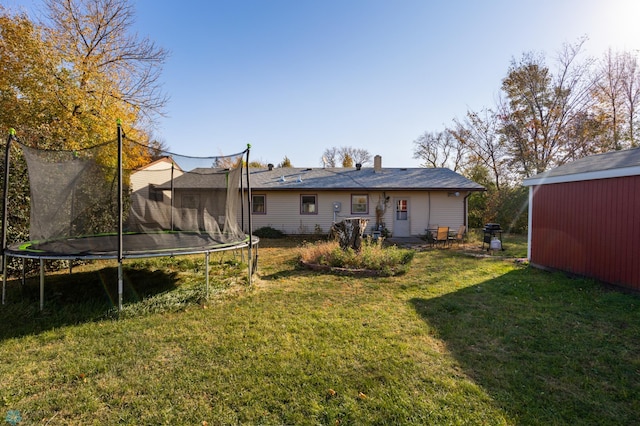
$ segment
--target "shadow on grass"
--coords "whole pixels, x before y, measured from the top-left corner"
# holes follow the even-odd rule
[[[89,272],[75,272],[71,274],[60,273],[45,275],[44,296],[44,309],[40,311],[40,291],[39,276],[27,278],[23,286],[19,280],[8,280],[7,285],[6,304],[0,307],[0,339],[4,339],[37,333],[58,327],[111,318],[117,318],[118,292],[117,267],[107,267]],[[168,273],[158,270],[131,269],[124,267],[123,272],[123,304],[129,305],[177,288],[177,278],[175,273]]]
[[[517,424],[632,424],[636,422],[640,404],[640,302],[639,296],[609,291],[593,281],[570,279],[560,274],[551,274],[526,267],[474,286],[465,288],[433,299],[414,298],[410,302],[458,361],[468,376],[475,380]]]

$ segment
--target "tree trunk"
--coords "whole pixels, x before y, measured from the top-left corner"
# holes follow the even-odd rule
[[[359,252],[361,248],[363,235],[368,223],[368,219],[362,218],[353,218],[349,219],[346,219],[333,225],[330,233],[338,239],[340,247],[344,250],[351,248],[357,252]]]

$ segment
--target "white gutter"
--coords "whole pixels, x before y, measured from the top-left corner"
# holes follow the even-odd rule
[[[640,167],[636,166],[635,167],[631,167],[603,170],[590,172],[578,173],[566,175],[552,176],[548,177],[544,176],[528,178],[523,181],[523,186],[529,186],[560,183],[583,181],[589,180],[613,178],[640,175]]]

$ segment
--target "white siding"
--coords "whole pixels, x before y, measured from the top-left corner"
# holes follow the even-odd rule
[[[170,181],[172,174],[170,160],[158,160],[144,168],[133,172],[130,178],[130,185],[133,193],[137,193],[145,199],[148,199],[148,188],[149,184],[160,185]],[[174,179],[182,175],[183,173],[179,168],[175,167],[173,171],[173,175]],[[170,196],[170,191],[164,191],[165,197]]]
[[[335,214],[335,222],[354,216],[366,217],[370,220],[366,233],[373,231],[376,220],[375,209],[380,197],[384,195],[382,191],[270,191],[253,190],[253,195],[266,195],[266,214],[253,214],[252,219],[253,230],[268,226],[280,230],[286,234],[312,234],[318,226],[326,234],[334,221],[333,202],[341,202],[341,211]],[[447,192],[439,191],[384,191],[389,200],[383,220],[392,235],[395,211],[394,198],[406,198],[410,199],[409,212],[411,235],[424,235],[427,228],[437,225],[456,229],[465,223],[464,197],[469,193],[463,192],[457,197],[453,196],[449,197]],[[351,194],[369,194],[369,210],[367,215],[359,215],[351,214]],[[317,195],[317,214],[300,214],[300,194]]]
[[[465,224],[465,219],[464,201],[465,197],[468,193],[460,191],[459,196],[449,196],[447,192],[431,192],[431,218],[429,224],[432,226],[445,226],[451,229],[456,229],[460,226]]]
[[[334,221],[333,202],[341,202],[341,211],[335,214],[335,220],[339,221],[345,218],[357,216],[351,214],[351,192],[329,191],[323,191],[319,192],[311,191],[296,192],[292,191],[262,191],[254,190],[253,195],[266,195],[266,214],[253,214],[252,219],[253,230],[268,226],[280,230],[287,234],[313,234],[317,228],[327,234]],[[304,195],[317,195],[317,214],[300,214],[300,197]],[[370,194],[369,199],[369,214],[364,216],[369,218],[371,226],[375,223],[375,217]]]

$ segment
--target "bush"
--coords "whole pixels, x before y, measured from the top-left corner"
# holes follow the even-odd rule
[[[263,227],[253,231],[253,235],[254,235],[260,238],[282,238],[286,235],[281,231],[271,227]]]
[[[401,249],[396,246],[384,247],[382,237],[376,240],[365,238],[361,250],[357,252],[350,248],[342,250],[337,241],[310,243],[305,244],[300,250],[299,259],[302,263],[357,270],[377,271],[381,275],[387,276],[400,274],[406,272],[409,264],[413,259],[415,251],[407,249]]]

